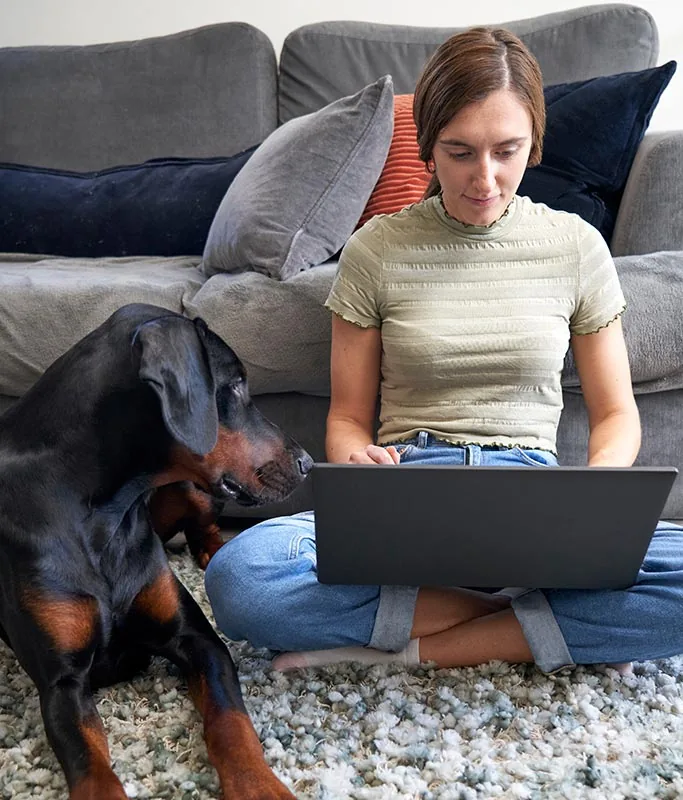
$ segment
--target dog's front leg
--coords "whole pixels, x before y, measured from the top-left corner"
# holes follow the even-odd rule
[[[57,685],[52,686],[40,693],[41,707],[48,738],[63,768],[69,789],[69,800],[126,800],[127,796],[122,785],[112,770],[106,734],[89,688],[73,677],[64,677]]]
[[[164,543],[181,530],[185,533],[189,549],[195,561],[201,569],[205,569],[212,557],[224,543],[217,523],[219,504],[213,497],[197,488],[189,480],[159,487],[151,497],[149,505],[153,528]]]
[[[80,595],[72,597],[61,595],[57,599],[33,588],[24,594],[23,603],[27,614],[10,636],[17,657],[38,688],[41,710],[47,737],[65,774],[71,800],[125,800],[127,796],[122,785],[112,770],[106,734],[92,695],[90,673],[93,657],[98,644],[99,615],[95,598]]]
[[[186,678],[192,699],[203,717],[205,738],[209,758],[217,771],[225,800],[294,800],[294,796],[275,776],[266,763],[260,742],[245,708],[234,663],[227,649],[187,590],[179,583],[180,623],[177,635],[165,643],[161,652],[180,667]]]

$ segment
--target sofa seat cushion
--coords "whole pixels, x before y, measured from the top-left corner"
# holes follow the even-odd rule
[[[624,256],[614,259],[627,304],[623,319],[624,333],[628,350],[633,384],[636,395],[683,389],[683,326],[680,313],[683,308],[683,251],[665,251],[643,255]],[[567,357],[563,377],[563,388],[573,392],[579,392],[579,380],[570,352]]]
[[[77,341],[103,322],[111,313],[124,304],[134,302],[152,303],[179,312],[183,310],[183,302],[198,290],[204,279],[196,268],[200,257],[159,258],[77,259],[0,254],[0,395],[21,396],[51,363]]]
[[[292,391],[315,395],[329,396],[329,370],[331,325],[330,312],[322,306],[329,293],[337,267],[335,261],[299,273],[284,282],[256,272],[236,274],[221,273],[213,276],[185,304],[185,313],[191,317],[200,316],[233,348],[246,366],[251,393],[256,394]]]

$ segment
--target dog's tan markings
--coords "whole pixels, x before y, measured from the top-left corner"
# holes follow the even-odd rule
[[[150,499],[149,508],[152,518],[152,524],[155,531],[164,543],[179,531],[183,529],[192,554],[196,562],[202,569],[206,569],[210,560],[223,544],[220,527],[215,522],[217,516],[213,499],[205,492],[196,488],[193,484],[186,481],[181,483],[163,486],[156,490]]]
[[[154,476],[151,482],[152,487],[157,489],[166,485],[187,481],[191,482],[208,491],[213,483],[218,480],[225,471],[243,471],[246,476],[253,468],[252,460],[253,456],[248,440],[242,435],[221,428],[216,446],[210,452],[203,456],[195,454],[180,445],[176,445],[171,449],[169,462],[165,469]]]
[[[92,642],[94,636],[99,615],[97,600],[92,597],[51,598],[38,591],[27,590],[24,594],[22,600],[23,605],[39,626],[49,637],[57,649],[62,652],[83,650]]]
[[[257,494],[261,486],[256,474],[257,467],[277,459],[277,454],[270,443],[254,443],[241,434],[220,427],[217,444],[211,452],[205,457],[212,473],[220,474],[228,471],[238,482],[250,487]]]
[[[218,774],[223,797],[244,800],[258,800],[266,797],[272,800],[295,800],[295,798],[275,776],[266,764],[260,742],[249,717],[246,713],[235,709],[220,710],[212,699],[204,676],[200,676],[189,681],[190,694],[204,721],[204,732],[208,755]]]
[[[179,608],[178,588],[173,573],[169,570],[164,570],[154,581],[140,591],[135,600],[134,604],[135,608],[146,616],[162,624],[169,622],[177,615]]]
[[[282,448],[274,449],[271,443],[255,443],[242,434],[220,426],[216,446],[204,456],[199,456],[180,446],[176,446],[172,449],[169,464],[162,472],[156,474],[152,480],[152,487],[157,489],[166,485],[186,481],[190,481],[208,492],[213,484],[225,473],[230,473],[236,481],[258,493],[261,487],[256,471],[258,467],[270,462],[281,460],[285,456]]]
[[[122,785],[111,768],[109,750],[106,735],[101,720],[97,717],[86,720],[79,727],[88,755],[88,773],[71,788],[70,800],[125,800],[127,796]]]
[[[166,485],[157,489],[152,496],[149,505],[153,526],[158,535],[164,540],[179,530],[179,522],[190,517],[196,520],[198,525],[209,525],[214,521],[215,517],[212,498],[205,492],[198,489],[191,483],[185,482]]]

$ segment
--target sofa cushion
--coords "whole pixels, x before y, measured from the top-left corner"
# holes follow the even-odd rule
[[[546,87],[547,123],[542,164],[526,171],[519,192],[554,208],[577,213],[601,232],[606,241],[610,241],[621,197],[637,150],[661,95],[675,73],[676,63],[672,61],[662,66],[645,70],[595,78],[587,81]]]
[[[53,257],[38,258],[25,255],[0,254],[0,395],[21,396],[40,376],[51,363],[77,341],[100,324],[119,307],[130,302],[152,303],[179,312],[183,310],[183,302],[198,290],[204,279],[197,269],[199,257],[158,258],[76,259]]]
[[[655,252],[663,250],[683,250],[683,204],[681,200],[681,188],[683,184],[683,127],[679,130],[661,131],[648,131],[639,148],[621,199],[619,211],[611,243],[611,251],[616,256]]]
[[[127,165],[94,172],[83,173],[11,164],[0,164],[0,252],[12,252],[82,257],[110,257],[134,255],[168,256],[201,254],[216,210],[233,179],[256,147],[228,158],[187,159],[176,158],[151,160],[138,165]]]
[[[122,164],[133,164],[160,157],[210,157],[231,155],[261,142],[277,125],[277,69],[275,52],[269,36],[253,26],[242,22],[225,22],[167,35],[131,41],[77,46],[33,46],[0,48],[0,161],[79,171],[96,170]]]
[[[191,317],[200,316],[232,347],[245,364],[252,394],[258,394],[289,391],[328,396],[331,325],[331,314],[323,305],[330,291],[337,267],[337,262],[330,262],[298,274],[286,281],[279,281],[255,272],[236,274],[218,274],[210,278],[185,304],[186,313]]]
[[[287,123],[271,134],[255,152],[227,191],[211,226],[203,255],[202,270],[209,276],[221,271],[234,272],[252,269],[282,280],[310,267],[322,263],[339,251],[353,231],[384,164],[390,143],[393,123],[393,85],[386,75],[354,95],[337,101],[314,113]]]
[[[425,165],[419,158],[416,129],[412,113],[413,94],[394,96],[394,121],[392,138],[387,158],[378,181],[374,188],[358,224],[359,228],[373,216],[380,214],[394,213],[411,204],[420,201],[429,184],[431,176],[427,171]]]
[[[464,27],[429,27],[346,21],[328,21],[305,25],[293,31],[286,37],[280,58],[279,103],[280,123],[313,111],[340,97],[351,94],[381,75],[392,74],[396,94],[412,93],[419,75],[426,61],[441,43]],[[538,58],[546,85],[579,81],[592,77],[649,68],[656,65],[659,45],[656,25],[651,15],[643,9],[624,4],[586,6],[502,23],[506,27],[519,36]]]
[[[628,350],[634,389],[637,394],[683,389],[683,325],[680,320],[683,307],[683,251],[664,251],[649,254],[615,257],[615,263],[627,305],[623,318],[624,333]],[[566,360],[562,387],[575,392],[580,391],[578,377],[570,351]]]

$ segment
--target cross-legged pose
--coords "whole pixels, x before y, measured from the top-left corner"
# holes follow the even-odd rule
[[[556,433],[562,407],[561,374],[567,348],[572,348],[591,425],[587,456],[589,466],[630,466],[640,447],[640,426],[620,318],[626,307],[611,254],[600,233],[577,215],[554,210],[516,194],[526,168],[540,163],[545,124],[544,98],[539,64],[520,40],[506,30],[477,28],[450,37],[427,62],[415,90],[414,109],[420,155],[432,177],[424,200],[396,214],[376,216],[353,235],[344,249],[327,305],[332,313],[331,397],[326,440],[328,460],[339,463],[521,465],[542,470],[556,465]],[[660,522],[634,585],[624,590],[527,590],[490,595],[452,588],[324,585],[317,582],[315,533],[312,512],[261,522],[222,547],[208,566],[205,585],[219,626],[228,637],[279,651],[273,666],[282,669],[344,660],[434,662],[442,668],[490,661],[535,662],[544,672],[579,663],[618,663],[666,657],[683,652],[683,528]],[[380,427],[375,441],[373,436],[377,393],[381,396]]]

